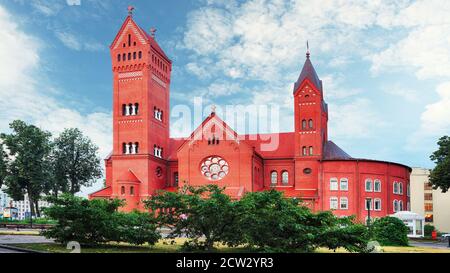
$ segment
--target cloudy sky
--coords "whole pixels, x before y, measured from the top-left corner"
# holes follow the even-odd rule
[[[437,138],[450,132],[450,0],[409,1],[405,0],[335,1],[273,0],[227,1],[205,0],[124,1],[114,0],[0,0],[0,132],[8,132],[8,123],[15,119],[24,119],[56,134],[67,127],[79,127],[100,147],[101,156],[107,155],[111,148],[111,115],[112,91],[109,46],[127,14],[127,7],[130,3],[136,7],[134,18],[144,29],[157,28],[157,40],[173,61],[171,92],[171,106],[182,104],[191,106],[193,96],[202,96],[205,102],[224,106],[230,104],[278,104],[281,111],[279,126],[281,131],[291,131],[293,127],[292,88],[305,60],[305,43],[309,40],[312,61],[324,84],[324,90],[330,113],[329,137],[352,156],[399,162],[411,166],[433,167],[428,156],[436,147]],[[180,136],[186,134],[173,116],[172,136]]]

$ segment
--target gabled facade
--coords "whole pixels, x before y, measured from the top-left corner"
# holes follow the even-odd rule
[[[300,198],[314,210],[333,210],[336,215],[356,215],[360,220],[364,220],[370,208],[373,217],[379,217],[409,208],[409,180],[411,169],[401,164],[381,161],[353,158],[328,139],[328,108],[324,98],[323,86],[313,66],[308,52],[304,66],[294,86],[294,132],[252,135],[240,135],[230,127],[213,111],[191,135],[183,139],[169,138],[169,104],[171,69],[172,64],[155,39],[136,24],[130,14],[125,21],[110,48],[113,67],[113,151],[105,161],[106,171],[106,188],[91,194],[89,198],[120,198],[126,200],[125,211],[144,210],[142,202],[158,190],[174,191],[186,184],[195,186],[213,183],[225,188],[225,192],[234,198],[240,198],[247,192],[275,189],[284,192],[287,197]],[[276,139],[277,146],[270,149],[264,148],[267,139]]]

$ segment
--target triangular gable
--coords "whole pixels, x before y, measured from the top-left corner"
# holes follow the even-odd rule
[[[318,88],[316,86],[309,78],[305,78],[301,83],[300,85],[296,86],[296,88],[294,94],[294,98],[297,94],[297,93],[304,89],[304,88],[307,84],[311,89],[317,93],[317,95],[321,95],[321,90]]]
[[[149,43],[147,34],[135,23],[131,16],[128,16],[119,31],[110,47],[112,49],[117,49],[122,42],[124,38],[126,33],[131,29],[133,33],[141,43],[145,45]]]
[[[214,113],[213,113],[205,119],[184,142],[178,149],[178,151],[182,149],[185,145],[192,145],[195,141],[204,140],[204,130],[211,130],[212,126],[216,126],[216,130],[218,130],[221,132],[220,136],[225,135],[226,140],[232,140],[239,144],[241,143],[238,134],[221,119]],[[224,140],[221,137],[220,140]]]

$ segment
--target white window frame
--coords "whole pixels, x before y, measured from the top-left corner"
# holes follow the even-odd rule
[[[394,194],[398,194],[399,190],[398,185],[398,183],[399,182],[395,181],[393,183],[393,192]]]
[[[373,192],[373,183],[372,179],[369,179],[369,178],[365,180],[365,192]],[[370,189],[367,188],[369,182],[370,184]]]
[[[372,198],[366,198],[365,201],[365,210],[368,211],[369,209],[368,204],[368,200],[371,200],[370,205],[370,210],[373,211],[374,203]]]
[[[398,200],[393,200],[393,210],[394,212],[398,212],[398,207],[399,209],[398,204]]]
[[[402,195],[403,195],[403,183],[402,182],[398,182],[399,188],[398,187],[399,191],[399,194]]]
[[[343,191],[348,191],[349,187],[349,182],[348,178],[341,178],[339,183],[340,185],[340,190]],[[344,184],[347,186],[343,187],[343,185]],[[344,182],[346,183],[343,183]]]
[[[375,198],[373,202],[374,206],[373,205],[374,211],[381,211],[382,209],[382,202],[380,198]],[[376,205],[376,204],[378,203],[379,204],[378,209]]]
[[[329,207],[330,205],[330,210],[337,210],[339,207],[339,200],[338,198],[333,196],[334,197],[330,197],[329,201],[330,201]]]
[[[287,185],[285,184],[289,184],[289,175],[288,171],[282,171],[281,175],[282,177],[282,184]]]
[[[330,191],[338,191],[339,189],[339,180],[337,178],[333,177],[331,178],[330,179]]]
[[[399,211],[403,211],[403,202],[404,201],[400,200],[399,199],[398,206]]]
[[[340,204],[339,206],[340,210],[347,210],[349,209],[349,205],[348,198],[346,197],[341,197],[340,200]],[[345,207],[341,206],[344,204],[345,204]]]
[[[381,180],[377,179],[375,179],[373,183],[373,191],[376,192],[381,192],[382,185],[381,184]],[[380,185],[378,187],[378,190],[376,189],[376,185]]]
[[[271,171],[270,176],[270,180],[272,185],[276,185],[278,182],[278,175],[277,171]]]

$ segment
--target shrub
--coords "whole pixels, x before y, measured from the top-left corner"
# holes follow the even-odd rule
[[[434,226],[432,225],[427,224],[427,225],[424,226],[424,235],[428,237],[431,237],[432,236],[432,232],[436,230]]]
[[[169,226],[173,228],[167,238],[175,238],[181,236],[185,236],[190,239],[183,246],[185,250],[209,250],[213,249],[215,243],[221,243],[233,246],[239,245],[242,239],[240,228],[237,223],[239,212],[237,209],[237,202],[232,202],[229,196],[223,193],[223,190],[216,185],[206,185],[208,186],[197,187],[185,186],[181,192],[174,193],[162,191],[145,201],[146,206],[154,212],[160,226]]]
[[[46,238],[53,238],[57,242],[65,244],[71,241],[76,241],[83,245],[94,245],[112,241],[125,242],[140,245],[145,243],[154,244],[161,236],[156,232],[156,226],[149,214],[135,212],[128,214],[118,212],[118,208],[124,204],[123,201],[116,199],[112,200],[100,199],[89,200],[82,198],[69,195],[64,195],[58,198],[51,197],[52,206],[45,209],[46,215],[51,218],[57,220],[57,224],[48,230],[41,232]]]
[[[373,223],[372,228],[373,239],[377,241],[382,245],[391,246],[408,246],[408,239],[407,235],[409,231],[407,226],[399,219],[394,217],[388,217],[379,218]]]
[[[318,247],[327,247],[331,249],[343,247],[350,251],[364,251],[367,244],[366,228],[360,225],[356,225],[349,219],[339,219],[330,212],[322,212],[315,214],[310,211],[307,207],[301,205],[297,200],[285,198],[281,192],[274,190],[270,191],[247,193],[240,202],[242,212],[241,219],[241,224],[247,243],[252,246],[256,246],[266,251],[274,252],[301,251],[307,252],[312,251]]]

